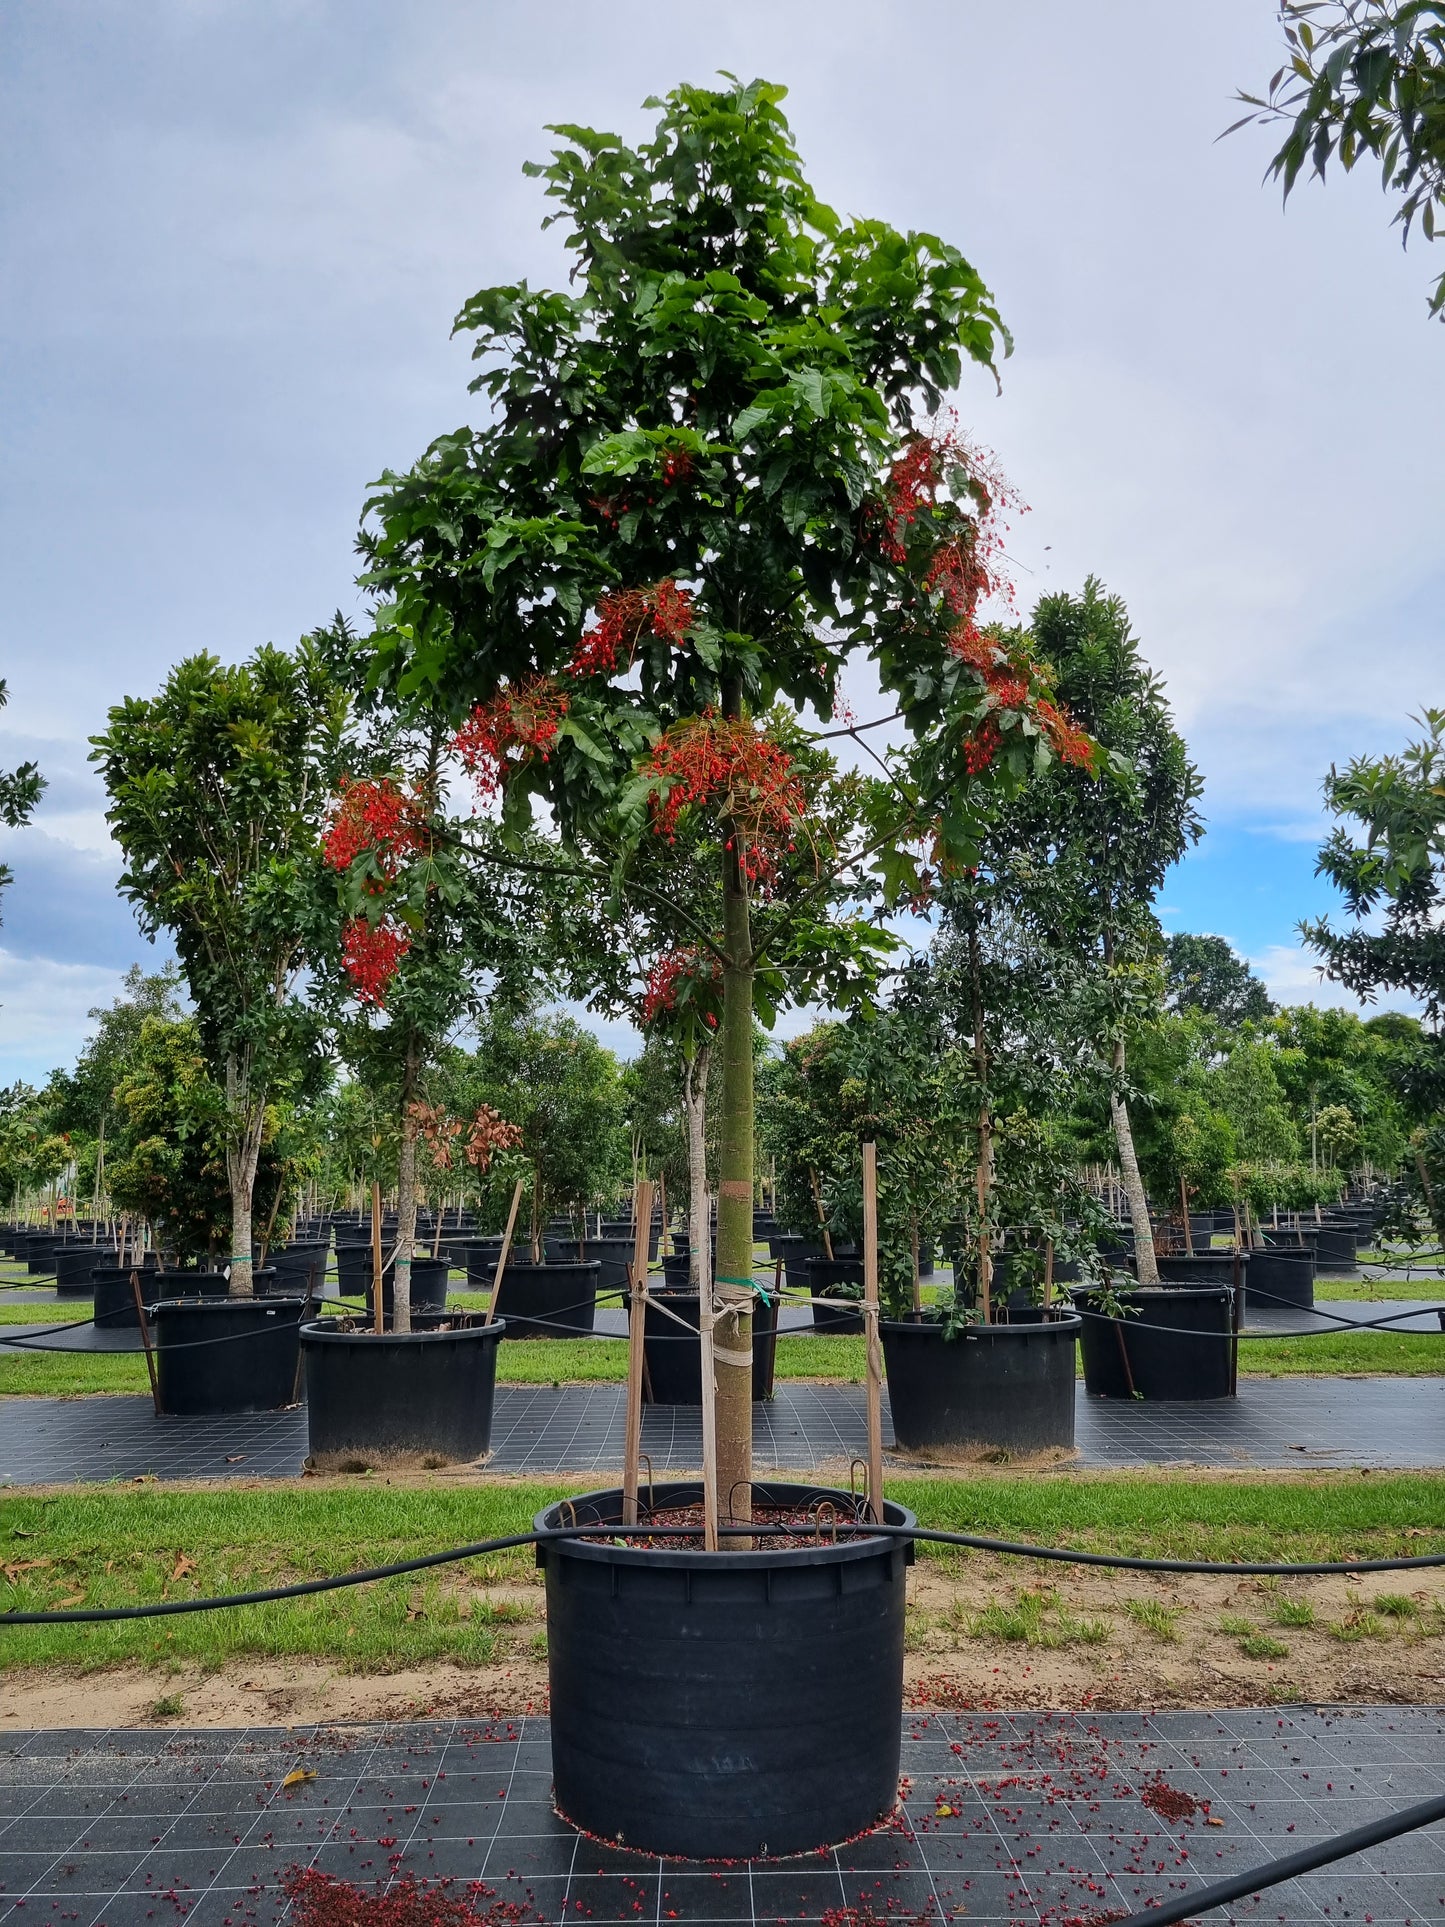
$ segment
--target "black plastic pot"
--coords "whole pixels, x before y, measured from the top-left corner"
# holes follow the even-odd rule
[[[1157,1254],[1157,1265],[1161,1283],[1232,1286],[1235,1281],[1236,1254],[1231,1250],[1208,1254]],[[1249,1261],[1249,1253],[1239,1253],[1240,1279],[1244,1279]]]
[[[469,1241],[466,1245],[464,1262],[467,1274],[467,1289],[471,1291],[490,1291],[503,1241],[501,1236]],[[512,1250],[518,1249],[514,1243]]]
[[[311,1240],[274,1248],[268,1252],[268,1263],[265,1269],[273,1276],[268,1289],[282,1296],[298,1295],[318,1302],[324,1293],[329,1244],[323,1241]]]
[[[603,1220],[598,1238],[605,1242],[619,1242],[625,1245],[629,1264],[634,1247],[634,1231],[630,1220]],[[659,1248],[661,1225],[655,1216],[650,1225],[648,1244],[648,1263],[655,1262]],[[589,1239],[588,1244],[595,1247],[599,1239]],[[594,1248],[588,1255],[599,1256]]]
[[[691,1332],[684,1332],[668,1314],[649,1302],[644,1309],[645,1390],[648,1402],[660,1405],[699,1406],[703,1400],[698,1336],[699,1300],[694,1290],[651,1287],[649,1294],[688,1322]],[[752,1400],[759,1403],[772,1398],[776,1348],[776,1306],[759,1298],[754,1303],[752,1326]]]
[[[413,1312],[424,1313],[445,1310],[449,1275],[449,1264],[446,1259],[414,1256],[411,1267],[410,1303]],[[388,1266],[383,1273],[382,1308],[384,1325],[390,1329],[394,1310],[394,1267]],[[365,1294],[366,1316],[374,1316],[373,1296],[369,1284]]]
[[[54,1274],[56,1267],[55,1252],[67,1241],[52,1234],[42,1235],[33,1235],[27,1240],[26,1255],[27,1272],[33,1276]]]
[[[1094,1396],[1156,1400],[1201,1401],[1233,1396],[1234,1373],[1233,1292],[1227,1285],[1174,1285],[1120,1292],[1121,1303],[1138,1309],[1121,1319],[1109,1319],[1090,1307],[1088,1288],[1076,1289],[1073,1296],[1084,1321],[1080,1340],[1086,1390]]]
[[[1246,1304],[1265,1310],[1285,1308],[1312,1308],[1314,1301],[1315,1260],[1313,1250],[1307,1246],[1251,1250],[1246,1274]]]
[[[806,1263],[807,1287],[814,1300],[812,1308],[815,1329],[821,1332],[860,1333],[865,1329],[862,1311],[853,1312],[835,1305],[824,1305],[817,1302],[819,1296],[833,1296],[838,1285],[851,1284],[861,1286],[863,1282],[863,1266],[861,1258],[811,1258]]]
[[[352,1320],[325,1319],[301,1326],[311,1460],[424,1458],[456,1463],[478,1459],[490,1449],[498,1345],[506,1329],[502,1322],[486,1323],[483,1314],[454,1313],[451,1329],[380,1335],[350,1328]]]
[[[926,1314],[902,1321],[881,1320],[880,1326],[895,1438],[899,1446],[911,1451],[990,1448],[1020,1455],[1058,1449],[1072,1450],[1075,1442],[1075,1345],[1083,1322],[1072,1310],[1040,1312],[1038,1322],[979,1325],[946,1340],[940,1322]]]
[[[635,1247],[631,1239],[588,1238],[582,1241],[549,1239],[545,1240],[544,1255],[547,1265],[554,1265],[597,1262],[600,1267],[600,1288],[606,1292],[627,1289]]]
[[[561,1815],[589,1834],[650,1853],[716,1860],[799,1853],[852,1837],[894,1811],[900,1762],[905,1586],[912,1541],[858,1537],[801,1548],[709,1553],[668,1547],[568,1540],[540,1544],[536,1555],[546,1581],[554,1797]],[[591,1518],[614,1524],[621,1517],[621,1493],[596,1492],[538,1514],[539,1529]],[[805,1507],[825,1499],[847,1517],[853,1506],[847,1492],[782,1484],[753,1486],[754,1503]],[[699,1485],[659,1485],[651,1496],[659,1509],[700,1501]],[[888,1503],[887,1523],[911,1527],[914,1515]]]
[[[119,1255],[118,1248],[85,1244],[69,1246],[56,1256],[56,1289],[59,1296],[90,1296],[93,1288],[92,1271],[97,1267],[113,1267]]]
[[[775,1234],[768,1239],[770,1256],[775,1260],[780,1257],[784,1259],[786,1287],[792,1292],[805,1292],[809,1287],[807,1264],[811,1259],[825,1257],[821,1240],[789,1234]]]
[[[103,1265],[93,1269],[94,1321],[96,1328],[139,1328],[139,1323],[131,1280],[133,1271],[139,1278],[142,1303],[148,1313],[161,1295],[161,1273],[130,1265],[122,1267]],[[179,1288],[172,1283],[171,1291]]]
[[[1355,1227],[1328,1224],[1321,1227],[1315,1245],[1317,1273],[1322,1276],[1337,1275],[1352,1275],[1357,1268],[1357,1252],[1359,1235]]]
[[[592,1334],[595,1326],[596,1303],[601,1284],[601,1267],[597,1261],[535,1265],[509,1260],[492,1308],[505,1318],[510,1338],[551,1338]]]
[[[161,1298],[147,1314],[154,1344],[159,1402],[162,1412],[171,1415],[216,1414],[275,1410],[292,1404],[297,1397],[300,1322],[304,1297],[207,1297]]]

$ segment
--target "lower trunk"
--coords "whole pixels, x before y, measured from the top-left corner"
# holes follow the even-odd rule
[[[689,1201],[690,1247],[689,1256],[689,1282],[700,1291],[711,1286],[711,1227],[706,1162],[706,1096],[711,1049],[704,1043],[684,1067],[683,1098],[687,1135],[690,1194]]]
[[[398,1165],[398,1225],[394,1264],[393,1301],[393,1330],[399,1333],[411,1331],[410,1300],[411,1267],[415,1249],[417,1202],[416,1167],[418,1125],[413,1113],[420,1054],[413,1036],[408,1042],[404,1064],[401,1097],[401,1126]]]
[[[532,1169],[530,1232],[530,1261],[534,1266],[542,1262],[541,1216],[542,1193],[540,1165],[535,1160]]]
[[[1142,1285],[1158,1285],[1159,1275],[1146,1194],[1136,1155],[1127,1103],[1118,1087],[1125,1069],[1125,1046],[1121,1037],[1114,1043],[1113,1060],[1115,1087],[1110,1096],[1111,1117],[1119,1156],[1123,1189],[1129,1201],[1135,1248],[1137,1276]]]
[[[994,1160],[988,1081],[988,1053],[984,1025],[981,964],[976,925],[970,923],[969,943],[975,1071],[979,1094],[978,1136],[976,1175],[977,1227],[977,1268],[979,1309],[985,1322],[991,1322],[993,1267],[990,1218]]]
[[[228,1055],[225,1068],[228,1134],[226,1161],[231,1208],[230,1294],[249,1298],[254,1295],[252,1243],[252,1218],[255,1180],[264,1129],[265,1113],[264,1093],[251,1090],[246,1066]]]
[[[716,1266],[718,1316],[715,1324],[716,1414],[719,1516],[726,1522],[751,1520],[752,1364],[752,1286],[753,1250],[754,1109],[753,1010],[754,980],[749,905],[735,848],[727,849],[724,860],[724,926],[726,957],[722,1033],[722,1074]]]

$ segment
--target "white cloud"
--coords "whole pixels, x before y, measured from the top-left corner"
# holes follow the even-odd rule
[[[121,989],[122,971],[88,965],[20,958],[0,948],[0,1085],[20,1079],[40,1083],[56,1065],[72,1063],[79,1041],[88,1028],[87,1011],[112,1001]]]
[[[1274,1002],[1283,1005],[1313,1004],[1351,1010],[1367,1017],[1389,1010],[1417,1014],[1420,1006],[1412,1000],[1395,993],[1386,994],[1372,1004],[1366,1004],[1340,985],[1321,977],[1314,953],[1301,947],[1274,944],[1248,960],[1253,971],[1263,979]]]

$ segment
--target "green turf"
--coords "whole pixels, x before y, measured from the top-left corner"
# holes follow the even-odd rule
[[[0,1610],[44,1610],[67,1602],[112,1605],[261,1587],[370,1565],[526,1529],[534,1512],[569,1489],[555,1482],[435,1487],[393,1484],[369,1474],[343,1486],[264,1483],[195,1492],[147,1484],[85,1488],[50,1497],[0,1493]],[[1386,1556],[1445,1549],[1445,1475],[1288,1475],[1247,1478],[1130,1474],[889,1480],[887,1490],[929,1524],[1011,1539],[1183,1557],[1308,1559]],[[228,1657],[315,1655],[356,1670],[386,1670],[444,1657],[469,1665],[535,1648],[544,1634],[526,1549],[294,1602],[114,1625],[0,1629],[0,1667],[57,1663],[91,1668],[128,1661],[223,1663]]]

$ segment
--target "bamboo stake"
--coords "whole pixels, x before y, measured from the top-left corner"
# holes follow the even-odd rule
[[[634,1254],[629,1277],[629,1348],[622,1501],[622,1525],[637,1525],[637,1501],[640,1472],[644,1346],[644,1305],[647,1269],[647,1235],[643,1221],[650,1225],[652,1185],[649,1180],[639,1186],[637,1212],[638,1234],[634,1242]]]
[[[384,1330],[382,1261],[382,1217],[381,1194],[379,1181],[373,1180],[371,1190],[371,1217],[373,1276],[373,1300],[374,1330],[380,1335]]]
[[[524,1188],[524,1180],[518,1179],[515,1184],[502,1244],[494,1276],[489,1302],[488,1323],[496,1323],[499,1290],[506,1264],[509,1256],[515,1225]]]
[[[810,1169],[810,1182],[826,1257],[831,1262],[834,1257],[833,1248],[821,1194],[820,1182],[816,1170]]]
[[[869,1506],[873,1523],[883,1522],[883,1493],[881,1419],[883,1369],[879,1326],[878,1215],[876,1145],[869,1141],[863,1145],[864,1261],[864,1307],[867,1355],[867,1423]]]

